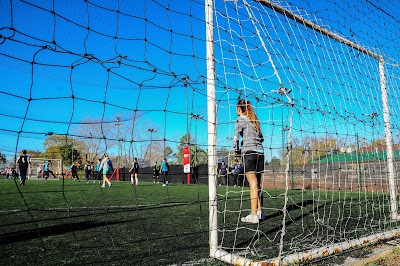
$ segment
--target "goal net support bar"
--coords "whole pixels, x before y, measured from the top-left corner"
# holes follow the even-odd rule
[[[291,254],[287,256],[279,258],[274,258],[269,260],[261,261],[254,260],[246,258],[227,252],[223,250],[217,250],[213,255],[213,257],[225,262],[229,263],[233,265],[254,266],[269,266],[282,265],[280,266],[303,263],[318,258],[324,257],[345,251],[354,248],[371,245],[379,242],[384,240],[388,240],[400,236],[400,230],[390,230],[384,232],[356,239],[334,244],[327,246],[317,248],[304,252]]]

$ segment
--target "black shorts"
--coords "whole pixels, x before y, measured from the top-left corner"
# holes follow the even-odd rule
[[[254,151],[248,151],[243,154],[242,155],[244,170],[245,173],[249,172],[253,172],[260,173],[264,171],[264,155],[265,154]]]

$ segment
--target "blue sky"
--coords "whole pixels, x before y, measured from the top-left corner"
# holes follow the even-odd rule
[[[6,81],[2,86],[2,100],[8,104],[1,106],[1,113],[5,115],[1,119],[5,129],[12,132],[3,134],[4,143],[13,143],[5,149],[11,155],[16,142],[16,133],[21,130],[19,149],[23,147],[36,150],[42,150],[43,133],[52,132],[59,134],[73,134],[73,129],[79,127],[79,123],[88,118],[95,119],[105,122],[116,121],[117,116],[122,117],[125,124],[135,124],[139,131],[146,131],[139,125],[142,123],[159,129],[154,137],[175,141],[187,131],[190,124],[185,122],[188,112],[205,116],[206,104],[194,102],[193,97],[197,99],[204,97],[204,77],[199,79],[199,73],[193,66],[192,56],[204,57],[204,52],[193,49],[192,45],[182,41],[180,36],[171,37],[165,29],[157,30],[159,26],[173,28],[178,27],[180,32],[188,31],[189,25],[178,24],[179,14],[169,17],[159,14],[165,8],[155,3],[148,2],[144,11],[143,4],[122,2],[119,7],[122,14],[118,19],[115,12],[108,11],[107,1],[100,3],[103,8],[97,7],[95,3],[86,6],[84,1],[75,1],[66,5],[61,2],[55,2],[54,9],[58,16],[51,15],[52,1],[45,1],[35,6],[19,1],[12,2],[13,13],[2,16],[1,26],[13,26],[18,32],[1,45],[1,51],[4,55],[0,63],[2,79]],[[182,78],[193,78],[187,89]],[[205,30],[198,27],[193,34],[202,35]],[[11,10],[9,4],[3,0],[3,10]],[[204,61],[198,60],[198,68],[204,71]],[[176,54],[172,56],[162,49],[172,50]],[[137,109],[141,118],[136,120],[134,113]],[[11,30],[4,29],[4,33],[14,34]],[[142,133],[139,139],[150,138]],[[150,22],[144,22],[144,12]],[[90,26],[90,30],[84,29],[81,25]],[[168,123],[168,129],[164,131],[165,123]],[[117,41],[112,37],[118,35]],[[35,65],[28,64],[34,60]],[[28,106],[28,98],[32,99]],[[124,3],[130,5],[124,8]],[[200,90],[200,94],[193,90]],[[190,68],[184,67],[190,64]]]
[[[5,37],[0,39],[0,99],[0,151],[12,157],[15,151],[23,149],[42,150],[46,132],[74,135],[85,120],[90,119],[105,123],[115,123],[117,117],[121,117],[125,126],[134,128],[127,137],[148,145],[150,137],[147,128],[158,128],[152,138],[174,148],[188,130],[204,148],[207,144],[207,115],[204,7],[202,1],[67,1],[41,1],[37,2],[13,0],[11,13],[10,1],[1,0],[0,34]],[[265,148],[269,158],[277,156],[284,146],[291,112],[293,112],[293,134],[298,139],[331,135],[354,143],[354,134],[361,134],[365,139],[372,140],[383,136],[383,115],[378,116],[372,124],[368,114],[382,112],[377,61],[335,42],[254,3],[248,11],[239,0],[237,7],[234,2],[216,1],[215,26],[215,54],[216,60],[218,127],[218,146],[231,148],[236,99],[241,95],[254,103],[266,137]],[[281,2],[290,9],[357,42],[398,61],[398,51],[393,44],[400,36],[396,11],[386,8],[395,2],[372,4],[368,1],[354,4],[350,1],[340,1],[335,4],[309,1]],[[398,85],[399,68],[390,64],[387,68],[389,95],[392,117],[396,117],[399,108]],[[292,90],[293,108],[285,104],[288,100],[275,92],[281,85]],[[399,134],[397,122],[392,119],[394,136]],[[197,121],[189,117],[191,113],[202,115],[203,119]],[[115,132],[103,132],[107,138],[115,138]],[[248,19],[249,11],[254,18],[253,22]]]

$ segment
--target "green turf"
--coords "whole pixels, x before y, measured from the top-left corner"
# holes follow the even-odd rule
[[[113,187],[101,189],[99,184],[79,182],[71,180],[29,180],[24,188],[12,180],[0,179],[0,242],[1,248],[0,265],[169,265],[196,262],[200,265],[224,265],[208,258],[208,186],[172,184],[166,187],[142,181],[137,188],[126,182],[113,182]],[[369,230],[384,230],[382,222],[387,215],[386,195],[349,193],[336,193],[294,190],[290,191],[286,221],[285,252],[301,250],[318,245],[318,241],[332,242],[364,234]],[[245,225],[238,220],[247,213],[249,206],[248,192],[240,193],[241,188],[219,187],[219,241],[220,245],[236,252],[242,252],[250,247],[257,252],[251,257],[263,259],[277,256],[282,222],[283,191],[266,191],[264,203],[267,219],[258,225]]]
[[[0,179],[0,221],[1,231],[0,238],[1,252],[0,265],[54,265],[58,264],[89,265],[166,265],[175,263],[179,264],[189,261],[197,261],[208,258],[208,187],[203,185],[188,186],[171,184],[167,188],[157,184],[143,182],[137,187],[131,187],[128,182],[113,182],[113,187],[101,189],[98,184],[80,182],[69,180],[56,180],[42,181],[30,180],[25,187],[19,187],[11,180]]]

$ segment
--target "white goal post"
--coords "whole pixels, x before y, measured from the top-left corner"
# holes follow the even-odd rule
[[[30,158],[31,162],[30,169],[30,176],[34,176],[38,178],[42,178],[44,175],[44,166],[46,162],[51,161],[51,167],[50,169],[56,176],[61,175],[62,171],[62,160],[60,159],[39,158],[38,158]]]

